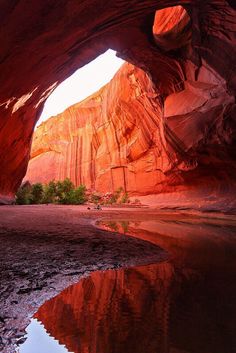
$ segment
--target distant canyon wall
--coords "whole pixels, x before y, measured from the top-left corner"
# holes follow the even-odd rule
[[[100,190],[111,190],[123,185],[129,192],[141,194],[176,192],[181,194],[183,190],[196,190],[195,195],[220,197],[228,194],[235,199],[236,139],[236,107],[235,103],[236,89],[236,26],[236,2],[223,0],[177,0],[173,3],[168,0],[97,1],[37,1],[31,9],[27,0],[12,1],[2,0],[0,6],[1,27],[0,36],[1,43],[0,68],[1,75],[0,96],[0,203],[13,203],[15,193],[25,175],[29,159],[31,159],[27,176],[34,180],[39,173],[42,181],[69,176],[77,184],[86,183],[88,187]],[[37,134],[45,134],[41,150],[35,147],[41,143],[34,138],[31,158],[30,151],[34,128],[47,98],[56,87],[79,68],[90,62],[109,48],[115,50],[118,56],[136,67],[126,65],[107,88],[75,107],[39,128]],[[33,172],[33,164],[42,170]],[[55,119],[60,121],[59,127],[54,126]],[[68,126],[61,121],[68,120]]]
[[[84,184],[90,189],[102,192],[111,192],[121,187],[132,195],[144,195],[207,188],[212,191],[226,191],[232,182],[230,175],[233,171],[233,151],[229,151],[232,138],[231,119],[227,118],[234,106],[232,97],[228,94],[220,77],[206,66],[202,67],[198,75],[198,82],[191,80],[191,76],[185,81],[183,89],[166,97],[163,101],[147,73],[129,63],[125,63],[108,85],[85,100],[69,108],[62,113],[42,123],[35,132],[32,145],[31,156],[25,180],[45,183],[53,179],[60,180],[69,177],[75,185]]]

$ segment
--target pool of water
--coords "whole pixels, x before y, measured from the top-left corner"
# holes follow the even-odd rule
[[[169,254],[169,260],[158,264],[93,273],[76,284],[69,287],[58,295],[41,306],[35,315],[27,329],[27,340],[19,348],[19,353],[56,353],[63,352],[86,353],[224,353],[236,353],[236,229],[233,225],[195,220],[186,222],[151,219],[144,221],[135,220],[131,221],[122,219],[117,221],[103,220],[98,225],[105,229],[124,233],[150,241],[167,250]]]

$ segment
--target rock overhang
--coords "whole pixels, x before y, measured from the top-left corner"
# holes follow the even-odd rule
[[[211,85],[213,76],[219,76],[218,85],[224,94],[232,100],[230,104],[218,103],[221,123],[217,133],[226,157],[233,149],[233,137],[235,133],[235,106],[233,98],[235,94],[235,9],[229,1],[176,1],[174,5],[181,6],[187,11],[191,24],[191,41],[185,32],[184,46],[165,51],[153,40],[153,27],[156,11],[174,4],[169,1],[136,1],[108,2],[87,1],[80,3],[75,1],[43,2],[36,1],[33,9],[25,0],[13,3],[6,1],[1,3],[3,17],[0,37],[2,45],[0,104],[1,119],[0,124],[0,138],[1,150],[0,161],[3,172],[0,177],[1,195],[13,195],[20,183],[26,171],[34,126],[40,114],[44,102],[51,90],[79,67],[87,63],[110,47],[116,50],[121,57],[146,71],[156,89],[158,105],[164,109],[165,101],[170,96],[186,90],[187,82],[193,81],[199,83],[203,80]],[[230,155],[230,164],[236,166]],[[212,137],[214,149],[216,137]],[[226,129],[229,137],[226,144]],[[173,7],[168,11],[176,12]],[[189,31],[189,20],[186,25]]]

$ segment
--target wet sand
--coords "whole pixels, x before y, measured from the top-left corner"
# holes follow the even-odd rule
[[[21,341],[26,327],[31,317],[44,302],[57,294],[63,289],[87,275],[92,271],[113,268],[142,265],[161,262],[168,258],[168,253],[156,245],[140,239],[98,229],[95,224],[98,219],[135,219],[146,220],[153,217],[163,218],[167,221],[199,223],[199,214],[189,214],[185,213],[160,211],[146,208],[105,208],[101,211],[95,210],[87,210],[87,206],[79,206],[39,205],[37,206],[1,206],[0,211],[0,254],[1,258],[0,265],[1,276],[0,291],[1,298],[0,317],[0,350],[6,353],[14,352],[13,344]],[[220,226],[225,223],[236,225],[235,217],[219,214],[214,214],[210,220],[209,215],[203,214],[205,222],[216,223]]]

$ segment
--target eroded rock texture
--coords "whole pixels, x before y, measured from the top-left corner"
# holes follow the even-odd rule
[[[179,161],[179,153],[166,142],[164,120],[153,84],[145,72],[130,64],[124,64],[112,81],[98,92],[84,101],[71,107],[61,114],[46,121],[37,129],[33,140],[30,163],[25,179],[31,182],[48,182],[53,179],[58,180],[68,177],[77,185],[83,183],[90,189],[104,192],[114,191],[120,187],[132,194],[149,194],[161,191],[167,191],[172,182],[167,175],[168,171],[180,168],[182,169],[184,164],[182,156]],[[174,182],[179,182],[179,176],[175,173]]]
[[[140,183],[142,190],[135,184],[139,192],[149,193],[150,187],[156,192],[171,191],[174,187],[178,192],[190,187],[205,188],[207,194],[209,190],[223,194],[233,190],[235,179],[235,13],[235,4],[231,1],[220,0],[198,1],[176,1],[174,5],[181,5],[185,8],[178,7],[155,12],[170,6],[169,0],[131,1],[106,2],[102,1],[52,1],[36,2],[31,8],[26,0],[20,0],[14,3],[4,0],[1,4],[1,42],[0,131],[1,163],[0,192],[2,201],[10,200],[21,181],[26,171],[33,128],[42,108],[43,103],[53,89],[71,73],[93,59],[109,47],[117,51],[118,55],[145,71],[149,77],[140,73],[143,80],[140,85],[145,88],[140,98],[134,98],[135,113],[129,112],[129,120],[122,126],[129,126],[139,119],[142,126],[146,125],[147,136],[128,143],[130,150],[125,154],[121,152],[120,170],[129,168],[121,167],[126,156],[126,165],[136,164],[136,168],[141,168]],[[129,132],[121,133],[120,125],[125,114],[119,113],[119,107],[117,113],[116,126],[112,127],[113,131],[127,139]],[[106,169],[108,160],[117,160],[118,153],[108,156],[103,169]],[[116,99],[111,91],[106,98],[116,104]],[[83,164],[92,158],[87,155],[83,159]],[[137,95],[135,81],[132,96]],[[73,174],[77,162],[72,162]],[[112,121],[111,117],[107,116],[106,120]],[[117,137],[113,133],[111,141]],[[127,112],[134,107],[124,109]],[[95,173],[90,167],[89,173]],[[141,163],[141,156],[145,157]],[[77,177],[79,183],[80,173]]]
[[[207,179],[210,186],[214,188],[224,186],[220,177],[228,178],[229,162],[226,146],[222,152],[225,158],[218,154],[223,144],[223,139],[229,137],[224,118],[224,111],[231,106],[232,99],[224,90],[219,88],[220,83],[217,76],[212,76],[216,81],[215,85],[206,84],[202,81],[197,83],[191,80],[186,81],[183,91],[169,95],[165,100],[162,110],[155,87],[146,73],[131,64],[124,64],[111,82],[98,92],[84,101],[69,108],[63,113],[44,122],[36,131],[32,145],[31,158],[25,179],[31,182],[48,182],[53,179],[58,180],[68,177],[77,185],[83,183],[90,189],[104,192],[113,191],[122,186],[128,192],[135,195],[145,195],[163,192],[175,191],[179,189],[202,188]],[[214,168],[217,163],[219,168]]]

